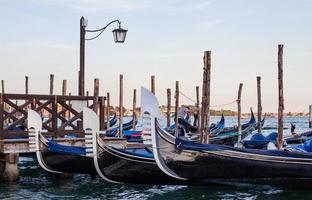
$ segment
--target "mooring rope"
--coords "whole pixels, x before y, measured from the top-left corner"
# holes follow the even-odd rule
[[[227,106],[233,104],[237,102],[237,100],[233,100],[233,101],[227,103],[216,105],[210,105],[210,107],[222,107]],[[180,94],[186,98],[194,103],[196,103],[196,101],[190,97],[186,95],[181,91],[179,91]]]

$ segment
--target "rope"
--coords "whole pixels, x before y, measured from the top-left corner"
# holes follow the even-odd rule
[[[237,100],[233,100],[233,101],[227,103],[216,105],[212,105],[209,107],[222,107],[230,105],[237,102]],[[194,103],[195,103],[197,102],[193,99],[184,94],[182,91],[179,91],[180,94],[186,98]]]
[[[181,91],[179,91],[180,94],[186,98],[194,103],[196,103],[196,101],[186,95]]]
[[[230,105],[237,102],[237,100],[233,100],[235,101],[232,101],[228,103],[217,105],[212,105],[209,107],[223,107],[229,105]]]

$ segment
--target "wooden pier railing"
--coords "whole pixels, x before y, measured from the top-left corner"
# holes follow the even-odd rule
[[[82,109],[83,105],[87,106],[92,109],[94,108],[103,109],[104,103],[105,97],[89,96],[76,96],[54,95],[20,94],[15,94],[1,93],[0,98],[0,139],[13,138],[20,138],[27,137],[27,110],[32,109],[41,114],[43,121],[43,129],[47,130],[47,134],[56,137],[62,136],[73,133],[79,135],[83,134],[82,127]],[[105,119],[104,112],[100,112],[100,124],[103,124]]]

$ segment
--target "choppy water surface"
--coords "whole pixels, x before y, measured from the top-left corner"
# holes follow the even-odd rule
[[[72,178],[60,178],[56,176],[49,175],[39,167],[34,156],[20,157],[19,167],[20,171],[20,179],[19,183],[11,184],[0,183],[0,199],[122,199],[164,199],[168,200],[173,199],[228,199],[288,199],[312,199],[312,192],[308,190],[299,190],[283,189],[265,185],[246,185],[246,184],[222,186],[217,185],[201,186],[148,185],[133,185],[129,184],[119,185],[109,184],[104,182],[98,178],[92,178],[87,175],[76,175]],[[297,126],[298,131],[308,130],[308,119],[305,117],[285,117],[285,127],[290,127],[290,122],[295,122]],[[269,118],[264,126],[272,128],[266,132],[276,131],[277,123],[277,119]],[[232,117],[226,117],[226,125],[230,126],[236,123],[236,118]],[[220,117],[212,117],[213,122],[218,121]],[[289,134],[289,129],[285,129],[285,134]]]

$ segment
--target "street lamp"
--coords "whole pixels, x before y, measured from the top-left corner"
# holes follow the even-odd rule
[[[85,76],[84,78],[85,66],[85,40],[93,40],[100,36],[108,26],[114,23],[118,23],[118,28],[117,28],[112,31],[113,33],[115,43],[124,43],[126,36],[127,30],[121,28],[121,22],[118,20],[114,20],[110,22],[105,26],[102,28],[94,30],[90,30],[86,29],[88,22],[84,17],[81,17],[80,22],[80,62],[79,81],[79,96],[84,96],[85,86],[84,88],[84,84]],[[85,38],[86,32],[97,32],[99,33],[95,36],[91,38]]]

